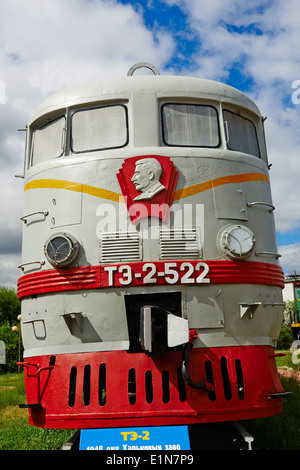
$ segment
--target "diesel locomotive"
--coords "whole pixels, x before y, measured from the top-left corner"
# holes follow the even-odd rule
[[[284,392],[277,372],[275,346],[280,329],[283,309],[282,292],[284,278],[277,249],[263,118],[255,103],[239,90],[218,82],[199,78],[161,75],[153,65],[142,63],[131,67],[126,77],[76,86],[51,96],[35,109],[26,128],[22,262],[18,288],[22,309],[23,367],[30,424],[41,427],[78,429],[135,426],[156,426],[222,422],[270,416],[281,412]]]

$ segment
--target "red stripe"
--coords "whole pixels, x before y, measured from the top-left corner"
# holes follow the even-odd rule
[[[22,276],[18,282],[18,297],[22,298],[28,296],[38,294],[76,290],[95,289],[113,287],[129,287],[151,285],[170,285],[181,284],[198,285],[198,283],[211,284],[263,284],[284,288],[284,275],[280,266],[267,263],[238,261],[219,261],[161,261],[153,263],[146,263],[142,262],[68,268],[58,270],[52,269]],[[207,266],[208,271],[202,279],[203,271],[203,264]],[[173,263],[177,265],[175,269]],[[151,270],[155,268],[155,273]],[[174,278],[176,282],[171,282]]]
[[[36,294],[70,290],[77,290],[98,288],[100,283],[100,273],[99,266],[87,266],[83,267],[80,267],[56,270],[49,270],[22,276],[18,282],[18,297],[21,298],[27,296]]]

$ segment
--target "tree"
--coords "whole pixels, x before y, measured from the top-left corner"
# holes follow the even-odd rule
[[[6,364],[5,369],[10,372],[17,372],[17,363],[19,360],[19,353],[22,359],[22,341],[19,345],[20,336],[19,338],[20,331],[13,331],[11,326],[7,320],[5,323],[0,326],[0,340],[4,342],[6,350]],[[19,351],[19,346],[21,350]]]
[[[280,334],[279,337],[277,341],[277,349],[289,349],[292,343],[293,339],[292,329],[291,326],[283,322],[281,326]]]
[[[0,325],[1,325],[8,321],[10,325],[16,324],[18,315],[21,313],[21,309],[20,302],[14,289],[10,289],[4,286],[0,286]]]
[[[289,349],[292,343],[293,339],[293,334],[291,326],[291,323],[293,323],[293,319],[295,315],[298,311],[297,301],[286,301],[283,314],[283,319],[280,334],[277,343],[277,349]]]
[[[290,325],[291,323],[295,323],[299,322],[294,320],[298,319],[299,311],[297,300],[292,300],[294,301],[286,301],[284,302],[285,306],[284,307],[283,320],[285,324]]]
[[[16,364],[19,359],[19,354],[22,354],[22,342],[20,336],[20,326],[18,316],[21,312],[20,302],[17,297],[16,291],[14,289],[10,289],[4,286],[0,286],[0,340],[4,342],[6,351],[6,370],[13,372],[17,370]],[[17,326],[17,331],[14,330]],[[18,352],[20,347],[20,353]]]

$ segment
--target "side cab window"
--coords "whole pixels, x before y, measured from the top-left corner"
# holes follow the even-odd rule
[[[224,109],[223,111],[224,123],[226,138],[227,146],[229,150],[237,151],[249,154],[255,156],[259,158],[261,157],[260,152],[256,130],[254,123],[249,119],[241,115],[235,113],[231,111]]]

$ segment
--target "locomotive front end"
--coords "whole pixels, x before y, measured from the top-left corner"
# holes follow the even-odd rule
[[[141,76],[130,73],[128,77],[75,87],[50,97],[34,111],[27,128],[24,198],[22,275],[19,280],[18,293],[22,303],[22,329],[26,391],[30,423],[36,426],[58,428],[98,428],[206,423],[263,417],[281,412],[282,389],[276,368],[274,348],[281,326],[283,274],[279,265],[262,117],[255,104],[240,91],[220,83],[196,78],[162,76],[153,68],[154,75]]]

